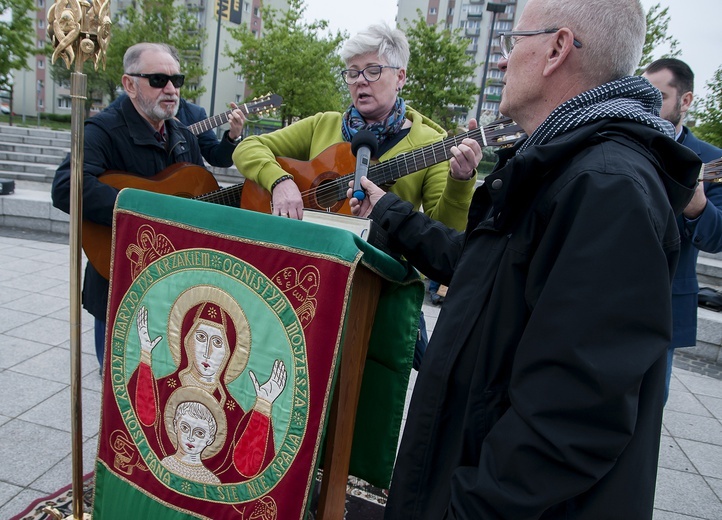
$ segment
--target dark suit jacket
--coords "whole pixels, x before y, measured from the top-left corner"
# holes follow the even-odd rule
[[[696,220],[689,220],[680,214],[677,221],[682,241],[680,258],[673,282],[673,335],[671,347],[695,346],[696,342],[697,322],[697,296],[699,288],[697,278],[696,267],[699,250],[714,253],[722,251],[722,183],[706,183],[704,189],[709,202],[701,215]],[[684,127],[680,142],[697,154],[704,163],[722,157],[722,150],[696,138],[688,128]]]

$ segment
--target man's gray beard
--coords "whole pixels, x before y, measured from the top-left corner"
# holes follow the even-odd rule
[[[141,95],[138,96],[139,105],[148,118],[155,121],[164,121],[172,118],[176,116],[179,106],[179,102],[177,99],[174,108],[170,114],[160,106],[161,99],[154,101],[149,101]]]

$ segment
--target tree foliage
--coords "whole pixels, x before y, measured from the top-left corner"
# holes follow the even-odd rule
[[[458,31],[429,26],[426,22],[421,11],[417,10],[417,18],[411,23],[406,19],[408,26],[406,32],[411,52],[403,97],[410,105],[435,121],[448,130],[456,126],[454,119],[459,114],[454,111],[454,107],[462,107],[468,111],[474,104],[474,96],[478,93],[478,89],[471,80],[475,67],[472,57],[465,53],[469,40],[459,36]]]
[[[678,49],[679,43],[673,36],[667,34],[670,19],[668,6],[661,10],[661,4],[654,4],[646,14],[647,30],[643,47],[643,52],[636,73],[637,75],[641,74],[648,65],[656,59],[678,57],[682,50]],[[655,53],[659,51],[660,47],[668,47],[669,51],[655,57]]]
[[[722,148],[722,65],[715,72],[713,79],[707,82],[708,92],[705,97],[698,102],[697,109],[694,114],[698,123],[693,129],[694,134],[701,139]]]
[[[289,9],[282,13],[272,8],[264,8],[263,15],[264,24],[262,37],[255,36],[246,26],[230,29],[231,37],[241,44],[234,49],[225,46],[224,54],[230,58],[234,67],[239,70],[254,93],[263,94],[270,92],[281,95],[284,101],[281,111],[281,118],[287,124],[298,118],[304,118],[320,111],[343,110],[348,103],[348,94],[340,76],[343,64],[338,54],[339,47],[346,35],[340,31],[327,37],[319,35],[328,27],[328,22],[323,20],[307,24],[302,19],[305,8],[304,0],[290,0]]]
[[[0,20],[0,90],[10,90],[11,72],[17,70],[31,70],[27,63],[28,58],[38,52],[35,46],[35,35],[34,24],[35,4],[33,0],[0,0],[0,14],[9,15],[9,20]]]
[[[129,47],[140,42],[164,43],[174,46],[179,52],[182,73],[186,75],[186,81],[180,95],[190,100],[195,100],[204,90],[197,87],[199,81],[204,72],[201,61],[200,51],[206,38],[205,31],[199,27],[196,8],[191,5],[183,9],[178,9],[173,0],[138,0],[117,16],[111,30],[111,38],[106,58],[106,68],[95,71],[92,66],[87,66],[85,72],[88,77],[88,99],[85,106],[88,111],[94,100],[102,99],[103,95],[107,95],[111,101],[116,98],[121,88],[121,80],[123,73],[123,56]],[[56,82],[69,81],[70,72],[65,66],[61,59],[51,67],[51,75]],[[52,47],[48,52],[52,55]]]

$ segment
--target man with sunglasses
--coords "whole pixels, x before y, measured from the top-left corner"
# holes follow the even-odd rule
[[[122,78],[122,84],[127,96],[117,107],[109,108],[85,121],[83,176],[83,218],[111,227],[113,209],[118,190],[99,181],[98,177],[108,170],[126,172],[150,178],[173,164],[183,162],[204,165],[197,139],[184,125],[174,118],[179,108],[180,90],[184,80],[175,51],[165,44],[140,43],[130,47],[125,53],[123,62],[125,73]],[[83,306],[95,319],[95,344],[98,361],[103,367],[106,311],[108,297],[109,283],[89,262],[86,267],[82,294]],[[53,205],[64,212],[70,212],[70,154],[56,170],[52,188]]]
[[[364,179],[367,196],[361,201],[351,198],[352,213],[371,218],[388,232],[390,243],[422,270],[450,287],[414,387],[385,512],[385,519],[485,519],[650,520],[653,514],[667,349],[672,333],[671,283],[681,246],[675,218],[692,197],[701,163],[694,153],[675,142],[672,125],[658,116],[662,96],[645,80],[633,75],[641,56],[646,31],[645,14],[639,0],[529,0],[513,32],[502,35],[500,70],[504,73],[500,111],[522,126],[528,137],[509,149],[500,150],[498,164],[473,195],[465,234],[444,227]]]
[[[211,129],[196,135],[202,155],[211,166],[226,168],[233,165],[232,155],[241,138],[245,122],[245,116],[240,108],[235,103],[231,103],[232,113],[228,116],[229,129],[225,131],[220,141],[217,137],[215,131]],[[188,126],[208,118],[206,111],[200,106],[190,102],[181,97],[179,101],[179,107],[175,117],[184,124]],[[151,87],[167,81],[165,75],[155,74],[148,78]],[[108,110],[117,107],[126,99],[127,95],[123,93],[110,104]],[[175,59],[180,62],[179,57],[175,48],[169,47]]]

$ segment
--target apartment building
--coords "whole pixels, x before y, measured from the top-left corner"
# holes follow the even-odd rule
[[[196,102],[205,108],[210,115],[224,111],[230,102],[244,101],[249,94],[244,78],[229,67],[231,61],[222,54],[226,44],[233,46],[238,44],[228,33],[228,28],[244,24],[255,34],[262,38],[262,9],[263,5],[279,10],[288,10],[288,0],[189,0],[176,0],[179,9],[197,8],[198,26],[205,29],[207,38],[199,53],[206,72],[198,85],[206,89]],[[51,61],[41,52],[46,42],[47,12],[54,0],[35,0],[37,5],[36,20],[36,36],[39,53],[28,60],[29,71],[17,71],[14,75],[14,96],[13,109],[16,114],[35,118],[38,113],[70,114],[71,104],[69,85],[55,83],[47,69]],[[111,19],[115,22],[126,7],[132,4],[134,0],[111,0]],[[104,106],[105,100],[96,100],[95,104],[99,109]],[[220,22],[217,14],[220,10]],[[86,71],[92,65],[87,64]],[[212,97],[215,106],[211,106]]]
[[[497,114],[502,90],[502,74],[496,67],[501,58],[498,32],[512,30],[528,0],[497,0],[493,2],[482,0],[398,0],[397,22],[402,29],[418,17],[417,10],[421,11],[428,24],[461,31],[461,35],[470,40],[466,52],[473,56],[476,67],[473,80],[480,88],[474,107],[465,115],[467,120],[481,113],[492,113]],[[482,95],[482,80],[487,53],[490,59],[486,72],[486,87]]]

